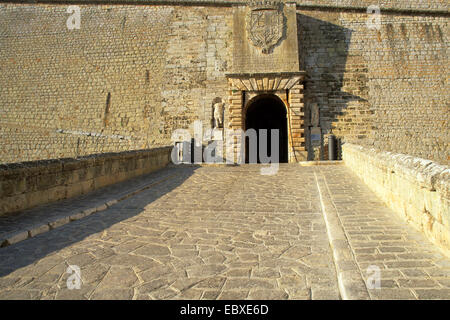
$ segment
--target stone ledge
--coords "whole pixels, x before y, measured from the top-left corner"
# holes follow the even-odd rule
[[[242,6],[247,4],[248,0],[8,0],[1,2],[5,3],[43,5],[50,4],[67,4],[90,5],[159,5],[182,6],[202,6],[225,7]],[[448,6],[433,2],[425,3],[425,7],[411,1],[406,6],[403,2],[397,1],[392,1],[390,5],[382,4],[380,5],[382,13],[399,14],[406,14],[415,15],[413,14],[430,15],[437,14],[443,16],[449,16]],[[374,4],[367,1],[357,1],[353,4],[337,4],[336,1],[329,0],[319,4],[315,1],[301,0],[286,1],[286,3],[295,3],[297,10],[312,10],[335,11],[345,11],[366,13],[369,5]]]
[[[76,158],[69,158],[53,159],[32,161],[12,163],[0,164],[0,176],[26,173],[27,174],[34,172],[42,172],[43,168],[49,172],[56,171],[60,171],[61,168],[70,170],[95,163],[98,164],[102,163],[107,160],[116,160],[134,158],[139,159],[148,157],[159,153],[164,150],[172,147],[161,147],[157,148],[144,150],[135,150],[122,152],[112,153],[93,154]]]
[[[51,219],[47,222],[46,220],[28,227],[22,227],[8,233],[0,234],[0,248],[6,247],[13,244],[20,242],[35,236],[49,231],[91,215],[95,213],[103,211],[124,200],[139,193],[174,177],[177,173],[164,176],[155,181],[139,186],[122,194],[118,193],[112,199],[105,202],[101,201],[91,204],[89,208],[82,207],[73,210],[69,210],[62,215]]]
[[[450,180],[450,167],[438,164],[430,160],[423,159],[403,154],[398,154],[390,152],[379,151],[373,148],[368,148],[347,143],[342,147],[349,153],[351,149],[354,152],[364,153],[365,156],[370,163],[378,168],[385,170],[391,169],[391,173],[399,174],[413,183],[417,183],[420,187],[425,188],[430,191],[437,191],[449,198]]]
[[[301,166],[311,166],[328,165],[343,165],[344,163],[343,161],[337,160],[338,161],[324,160],[325,161],[319,160],[321,161],[301,161],[297,163]]]
[[[409,222],[423,233],[429,240],[443,249],[445,254],[450,255],[450,215],[449,211],[450,193],[450,170],[448,166],[438,164],[432,161],[413,157],[407,155],[381,151],[371,148],[346,143],[342,146],[344,163],[348,167],[366,183],[370,189],[376,193],[390,208],[401,215]]]
[[[8,164],[0,165],[0,215],[19,211],[50,202],[71,198],[97,189],[105,186],[126,180],[130,178],[149,173],[165,166],[169,163],[172,147],[162,147],[149,150],[140,150],[117,153],[96,154],[73,159],[57,159]]]
[[[361,275],[361,273],[353,255],[351,247],[344,229],[340,220],[338,211],[332,200],[326,181],[325,177],[321,174],[314,173],[316,185],[320,199],[321,209],[326,226],[330,247],[332,251],[337,276],[340,295],[343,300],[369,300],[370,298],[366,285]]]

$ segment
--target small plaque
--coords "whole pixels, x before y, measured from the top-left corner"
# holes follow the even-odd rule
[[[311,128],[311,142],[313,146],[319,146],[321,142],[321,131],[320,127],[315,127]]]

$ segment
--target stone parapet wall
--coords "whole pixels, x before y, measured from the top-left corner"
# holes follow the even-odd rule
[[[110,153],[98,155],[92,155],[74,159],[75,158],[26,162],[7,165],[0,165],[0,215],[25,209],[51,202],[65,199],[84,194],[99,188],[119,182],[163,168],[169,163],[172,147],[163,147],[149,150],[134,151],[119,153]]]
[[[426,235],[428,239],[450,254],[450,214],[449,210],[450,194],[450,167],[443,165],[439,165],[432,161],[401,154],[386,152],[346,143],[343,147],[343,159],[346,165],[370,187],[387,205]]]

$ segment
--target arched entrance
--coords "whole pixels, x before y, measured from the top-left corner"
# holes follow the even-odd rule
[[[250,100],[245,111],[245,130],[252,129],[256,129],[258,144],[257,142],[258,164],[260,161],[259,154],[260,134],[259,129],[267,129],[267,155],[271,157],[271,130],[275,129],[279,129],[279,163],[288,163],[288,139],[286,109],[284,104],[279,97],[271,94],[262,94]],[[249,145],[246,142],[245,158],[247,164],[249,161]]]

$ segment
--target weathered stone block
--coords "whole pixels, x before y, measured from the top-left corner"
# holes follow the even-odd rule
[[[448,192],[448,180],[440,181],[446,179],[449,167],[436,164],[426,160],[418,159],[404,155],[378,151],[374,149],[370,149],[346,143],[343,147],[343,158],[347,166],[353,171],[379,196],[395,211],[404,217],[426,235],[428,239],[443,248],[445,252],[450,253],[450,216]],[[388,234],[380,237],[388,238]]]

